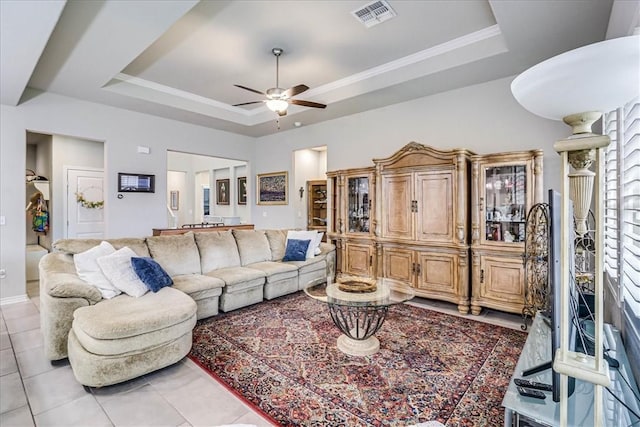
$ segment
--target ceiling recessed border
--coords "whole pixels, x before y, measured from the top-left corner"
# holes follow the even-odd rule
[[[228,121],[245,126],[252,126],[273,120],[273,113],[264,106],[251,109],[235,107],[226,103],[123,73],[119,73],[101,89],[135,98]],[[311,100],[315,97],[325,96],[324,102],[337,102],[360,94],[345,89],[356,86],[366,91],[366,86],[363,82],[371,81],[372,88],[377,89],[395,84],[393,75],[418,66],[443,55],[461,50],[465,55],[464,48],[492,40],[498,40],[500,45],[504,45],[500,28],[496,24],[415,53],[309,90],[305,96]],[[507,50],[505,46],[486,53],[485,57]],[[307,110],[304,108],[293,108],[288,115]],[[373,79],[386,76],[389,78],[386,83],[378,78],[375,84]],[[417,71],[418,74],[425,75],[433,71]],[[482,58],[473,57],[467,62],[477,60]]]

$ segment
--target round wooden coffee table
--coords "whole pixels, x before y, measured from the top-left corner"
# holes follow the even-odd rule
[[[343,334],[337,340],[337,348],[348,355],[357,356],[367,356],[376,353],[379,349],[380,345],[379,341],[374,335],[383,324],[390,306],[408,301],[416,295],[413,290],[408,284],[385,278],[380,278],[375,281],[374,291],[341,291],[337,283],[315,285],[305,289],[305,293],[313,298],[326,303],[334,323]],[[353,285],[357,278],[350,277],[344,281],[348,280],[350,286],[343,287],[357,290],[357,286]],[[371,279],[363,279],[363,290],[371,285]]]

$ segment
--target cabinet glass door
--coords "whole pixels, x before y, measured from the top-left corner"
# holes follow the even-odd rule
[[[370,209],[369,186],[369,179],[366,177],[355,177],[347,179],[348,202],[347,204],[348,232],[364,233],[368,233],[370,229]]]
[[[527,208],[526,203],[527,185],[527,173],[525,165],[508,165],[510,166],[487,167],[485,171],[485,201],[486,205],[485,214],[485,241],[515,243],[524,242],[525,236],[525,224]]]

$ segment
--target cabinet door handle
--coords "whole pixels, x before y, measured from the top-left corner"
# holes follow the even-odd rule
[[[484,283],[484,269],[481,269],[480,272],[480,283]]]
[[[482,196],[479,200],[479,210],[482,211],[484,210],[484,199]]]
[[[373,262],[373,256],[371,255],[370,254],[369,265],[372,266]]]
[[[413,275],[414,274],[416,273],[416,263],[412,263],[412,267],[411,271]]]
[[[421,265],[420,263],[416,263],[416,274],[419,276],[421,273]]]

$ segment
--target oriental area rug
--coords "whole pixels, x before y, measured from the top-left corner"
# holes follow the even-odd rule
[[[341,334],[331,320],[327,305],[298,292],[290,295],[199,321],[193,332],[193,346],[189,357],[241,398],[276,424],[288,426],[403,426],[430,421],[438,421],[448,426],[503,426],[502,400],[526,338],[523,332],[407,305],[391,306],[384,325],[376,335],[380,341],[380,352],[363,358],[348,356],[337,349],[336,340]]]

